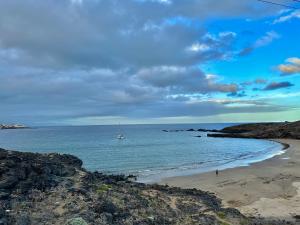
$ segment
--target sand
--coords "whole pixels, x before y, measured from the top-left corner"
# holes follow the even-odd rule
[[[278,142],[289,144],[290,146],[285,153],[264,161],[252,164],[249,166],[227,169],[219,172],[219,176],[215,176],[215,172],[211,172],[188,176],[168,178],[161,181],[160,183],[185,188],[195,188],[212,192],[223,200],[223,205],[227,207],[234,207],[238,209],[243,213],[249,216],[259,216],[269,218],[277,218],[289,220],[295,220],[295,216],[300,214],[300,140],[279,139]]]

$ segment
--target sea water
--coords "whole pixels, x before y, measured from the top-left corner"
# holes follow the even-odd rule
[[[6,149],[44,153],[55,152],[71,154],[79,157],[83,162],[85,168],[91,171],[98,171],[106,173],[119,174],[132,174],[137,176],[139,181],[144,182],[151,182],[158,181],[162,178],[183,175],[189,175],[203,172],[240,166],[245,166],[251,163],[263,160],[271,157],[282,152],[282,148],[281,144],[274,142],[265,140],[220,138],[211,138],[206,136],[207,132],[190,132],[186,131],[178,132],[165,132],[162,130],[187,130],[191,128],[196,129],[202,128],[209,129],[219,129],[233,124],[174,124],[170,125],[126,125],[120,126],[116,125],[106,126],[74,126],[44,127],[33,127],[29,129],[0,130],[0,147]],[[120,132],[125,136],[125,139],[120,140],[116,138]]]

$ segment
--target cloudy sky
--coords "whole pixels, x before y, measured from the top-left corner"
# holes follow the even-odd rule
[[[300,120],[300,9],[300,3],[290,0],[273,0],[278,3],[292,6],[291,9],[254,0],[185,0],[36,0],[11,0],[0,2],[0,123],[23,123],[32,125],[83,124],[150,123],[232,122]]]

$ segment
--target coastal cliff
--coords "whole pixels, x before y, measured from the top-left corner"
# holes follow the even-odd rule
[[[264,139],[277,138],[281,138],[300,139],[300,120],[295,122],[272,123],[261,123],[243,124],[235,126],[227,127],[221,130],[216,133],[210,133],[206,135],[209,137],[219,137],[242,138],[253,138]]]
[[[107,175],[97,172],[89,172],[82,168],[82,160],[70,155],[25,153],[0,149],[0,224],[4,225],[19,224],[17,225],[53,224],[79,225],[94,224],[140,224],[205,224],[209,225],[247,224],[292,224],[284,221],[267,221],[257,218],[249,218],[241,214],[238,210],[231,208],[223,208],[221,201],[211,193],[193,189],[183,189],[158,185],[149,185],[132,182],[129,177],[113,175]]]

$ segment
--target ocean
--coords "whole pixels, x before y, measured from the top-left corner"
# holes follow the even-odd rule
[[[173,124],[171,125],[143,125],[79,126],[35,127],[28,129],[0,130],[0,147],[6,149],[44,153],[55,152],[71,154],[79,157],[83,162],[85,168],[91,171],[97,171],[114,174],[132,174],[137,176],[139,182],[156,182],[163,178],[167,177],[187,175],[215,170],[249,165],[251,163],[260,161],[271,157],[282,152],[282,145],[273,141],[246,139],[214,138],[206,137],[206,132],[164,132],[161,130],[170,130],[179,129],[186,130],[191,128],[196,129],[202,128],[207,129],[220,129],[233,124]],[[116,136],[121,132],[126,137],[120,141]]]

